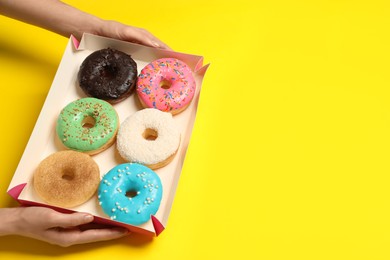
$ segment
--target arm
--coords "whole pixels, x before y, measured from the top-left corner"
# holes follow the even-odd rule
[[[0,209],[0,236],[11,235],[19,235],[44,241],[53,244],[64,246],[108,240],[119,238],[126,235],[128,231],[122,228],[110,228],[106,227],[92,228],[86,226],[93,221],[93,216],[85,213],[78,213],[66,214],[60,213],[48,208],[40,207],[20,207],[18,208],[4,208]]]
[[[84,32],[98,35],[141,44],[148,46],[166,49],[170,49],[168,46],[144,29],[126,25],[115,21],[104,20],[75,8],[57,0],[0,0],[0,14],[43,28],[67,37],[74,35],[79,40]]]

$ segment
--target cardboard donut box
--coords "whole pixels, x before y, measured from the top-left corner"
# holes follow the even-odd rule
[[[151,236],[157,236],[165,229],[177,187],[196,116],[202,82],[208,67],[203,65],[203,57],[199,56],[153,48],[89,34],[84,34],[79,43],[74,37],[70,38],[50,89],[29,140],[8,189],[8,194],[21,204],[27,206],[36,205],[49,207],[64,213],[79,212],[87,212],[95,216],[95,223],[124,227],[131,231]],[[80,65],[87,56],[93,52],[105,48],[113,48],[127,53],[136,61],[138,72],[151,61],[161,58],[176,58],[185,62],[192,70],[197,85],[194,97],[188,108],[179,114],[173,116],[176,124],[181,132],[181,144],[175,157],[170,164],[154,171],[160,176],[163,187],[163,195],[160,206],[156,214],[147,222],[139,226],[135,226],[112,220],[102,210],[98,203],[97,194],[82,205],[72,208],[62,208],[49,205],[36,194],[32,182],[34,172],[41,161],[51,154],[64,149],[56,134],[55,127],[58,115],[65,106],[75,100],[86,97],[79,87],[77,81],[77,75]],[[92,157],[99,166],[101,177],[118,164],[127,163],[120,157],[115,144],[106,150]],[[130,97],[118,103],[113,105],[118,114],[120,122],[123,122],[126,118],[141,109],[134,92]]]

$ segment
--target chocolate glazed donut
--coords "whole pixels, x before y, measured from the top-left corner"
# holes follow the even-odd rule
[[[137,77],[137,65],[130,55],[115,49],[107,48],[92,52],[82,63],[79,70],[78,77],[79,85],[85,94],[89,96],[104,100],[111,103],[117,103],[130,96],[135,88],[135,85]]]

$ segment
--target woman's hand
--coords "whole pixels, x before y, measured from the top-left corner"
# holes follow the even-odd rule
[[[31,24],[37,26],[41,27],[66,37],[73,35],[80,40],[83,33],[89,33],[121,40],[138,43],[148,46],[171,50],[170,48],[156,37],[146,30],[132,26],[123,24],[117,21],[105,20],[57,0],[15,0],[11,1],[5,0],[0,0],[0,14]]]
[[[164,49],[171,50],[168,46],[148,31],[145,29],[131,26],[120,23],[116,21],[102,20],[101,25],[96,33],[98,35],[121,40],[140,44],[148,46],[153,47]]]
[[[127,230],[123,228],[109,227],[102,227],[96,228],[91,225],[89,228],[87,224],[91,223],[94,219],[92,215],[85,213],[74,213],[68,214],[60,213],[52,209],[41,207],[21,207],[17,208],[8,208],[0,209],[0,217],[2,220],[0,223],[0,235],[19,235],[40,240],[65,247],[73,245],[101,241],[116,239],[124,236],[128,234]]]

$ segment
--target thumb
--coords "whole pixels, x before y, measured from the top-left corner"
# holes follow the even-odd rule
[[[73,227],[85,224],[92,222],[95,218],[91,215],[86,213],[76,213],[66,214],[57,212],[56,214],[51,214],[51,219],[47,220],[51,223],[51,226],[56,227],[62,227],[64,228]]]

